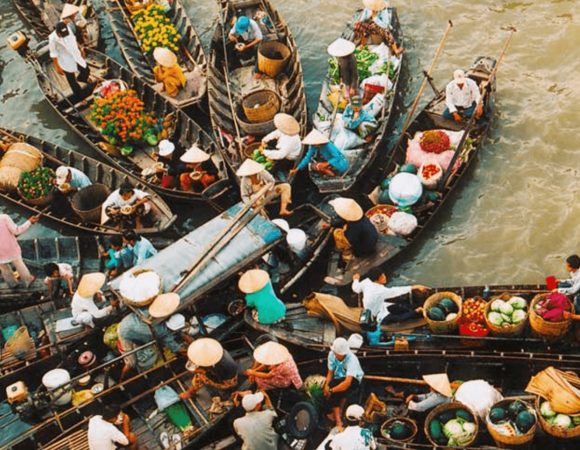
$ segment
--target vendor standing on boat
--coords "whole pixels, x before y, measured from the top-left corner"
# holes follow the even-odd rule
[[[316,129],[314,129],[303,139],[302,143],[309,146],[305,155],[296,168],[290,171],[291,175],[305,168],[312,162],[311,169],[323,175],[334,177],[345,173],[349,167],[349,162],[340,149],[333,144],[325,135]]]
[[[157,64],[153,70],[155,81],[163,83],[163,90],[169,97],[176,97],[181,89],[183,89],[186,85],[186,78],[178,62],[177,55],[167,48],[161,47],[156,47],[153,53],[153,56]]]
[[[151,212],[150,198],[149,194],[141,190],[133,188],[129,182],[124,182],[119,189],[112,192],[105,201],[102,206],[102,211],[105,219],[109,218],[121,226],[130,224],[135,221],[138,229],[141,225],[141,220]]]
[[[83,32],[86,26],[87,26],[87,22],[82,13],[79,7],[70,3],[65,3],[62,11],[60,17],[61,21],[68,25],[72,30],[75,35],[80,38],[81,42],[83,42]],[[82,31],[79,33],[78,31]]]
[[[423,375],[422,378],[430,388],[430,392],[425,394],[413,395],[408,395],[405,401],[409,410],[419,412],[426,412],[442,404],[451,402],[453,394],[450,382],[446,373]]]
[[[367,257],[373,255],[376,249],[378,238],[378,231],[364,213],[361,207],[355,200],[347,198],[339,197],[328,202],[334,209],[337,215],[347,223],[342,228],[336,228],[333,233],[336,247],[341,253],[342,260],[346,263],[354,257]]]
[[[388,8],[388,3],[384,0],[363,0],[364,9],[354,26],[355,42],[361,45],[373,44],[383,42],[387,44],[395,56],[398,56],[405,50],[398,46],[391,32],[391,14]],[[376,35],[380,40],[376,43],[372,38]]]
[[[346,88],[346,94],[347,98],[359,94],[359,77],[356,58],[354,54],[356,47],[356,45],[352,42],[343,38],[339,38],[328,46],[327,50],[330,55],[336,58],[338,64],[340,81]]]
[[[111,300],[111,305],[105,307],[100,309],[95,305],[95,299],[100,302],[105,298],[100,290],[104,284],[106,279],[105,273],[95,273],[85,274],[80,281],[77,290],[73,296],[71,304],[71,313],[74,320],[78,323],[94,328],[98,321],[104,322],[104,319],[108,317],[118,305],[118,300]]]
[[[199,338],[189,345],[187,353],[189,361],[187,368],[194,373],[192,381],[192,386],[186,391],[180,394],[180,399],[188,399],[206,385],[210,386],[216,389],[225,391],[236,387],[238,383],[238,374],[239,368],[236,362],[229,353],[222,346],[219,341],[212,338]]]
[[[302,146],[300,136],[300,125],[294,117],[288,114],[283,113],[279,113],[274,116],[274,124],[276,129],[264,137],[261,141],[263,148],[262,153],[269,159],[276,162],[285,160],[294,162],[299,158]],[[275,148],[265,148],[266,146],[271,145],[275,140]]]
[[[22,258],[22,251],[16,237],[28,230],[30,226],[38,222],[39,216],[33,216],[18,227],[7,214],[0,214],[0,272],[4,280],[10,288],[16,288],[19,283],[15,277],[11,265],[14,267],[25,287],[29,287],[35,279],[30,273]]]
[[[357,399],[359,390],[364,374],[357,356],[352,352],[346,339],[342,338],[336,338],[333,343],[327,359],[327,373],[323,391],[324,397],[327,398],[333,420],[340,431],[343,431],[342,416],[347,401],[356,401]]]
[[[240,57],[244,59],[256,58],[256,62],[255,66],[257,71],[257,56],[258,46],[263,38],[263,34],[257,22],[243,15],[236,18],[234,23],[228,35],[228,39],[234,46],[235,50]]]
[[[186,173],[180,174],[180,184],[182,190],[188,191],[192,190],[197,192],[201,192],[210,186],[217,180],[218,170],[211,160],[211,156],[206,152],[200,149],[197,145],[194,144],[181,156],[180,161],[186,164]]]
[[[133,256],[132,265],[135,266],[142,264],[147,259],[158,253],[158,252],[149,240],[138,234],[133,230],[123,230],[122,236],[124,246],[130,250]]]
[[[266,391],[272,389],[276,389],[293,387],[298,390],[302,388],[303,382],[294,359],[286,347],[276,342],[270,341],[259,346],[255,349],[253,354],[255,362],[251,369],[246,370],[245,375],[249,378],[250,382],[255,382],[259,390]]]
[[[238,285],[239,289],[245,294],[246,307],[255,308],[253,316],[255,320],[262,324],[268,325],[280,322],[284,319],[286,312],[286,306],[275,294],[268,272],[260,269],[252,269],[245,272],[240,278]]]
[[[253,160],[248,158],[243,163],[237,170],[236,175],[241,178],[240,185],[240,192],[243,203],[258,206],[262,204],[265,197],[274,192],[280,196],[280,203],[279,216],[289,216],[292,212],[288,209],[288,205],[292,203],[292,193],[290,184],[286,183],[282,183],[276,184],[276,180],[266,169],[263,165]],[[261,192],[261,198],[256,197]],[[264,193],[262,191],[269,186]]]
[[[78,82],[87,83],[90,74],[89,67],[84,57],[84,53],[79,46],[73,31],[70,26],[63,22],[58,22],[55,29],[48,37],[48,47],[56,72],[60,75],[66,77],[68,83],[72,90],[75,102],[79,100],[83,97],[83,92]],[[80,73],[77,78],[76,72]]]
[[[483,105],[478,105],[481,98],[481,94],[477,83],[472,79],[466,76],[465,71],[458,69],[453,72],[453,80],[446,86],[446,108],[443,113],[444,117],[449,120],[453,120],[459,124],[465,118],[470,118],[475,112],[475,116],[478,120],[483,114]]]
[[[245,416],[238,418],[233,422],[233,426],[236,433],[243,441],[241,450],[278,450],[278,444],[279,436],[274,427],[274,422],[277,418],[277,414],[274,410],[269,398],[263,392],[247,393],[242,398],[242,406],[246,412]]]

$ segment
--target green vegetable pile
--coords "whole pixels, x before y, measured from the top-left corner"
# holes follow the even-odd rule
[[[47,167],[39,167],[30,172],[23,172],[18,183],[18,190],[23,197],[28,200],[34,200],[48,195],[54,184],[55,176],[55,172],[51,169]]]
[[[525,403],[519,400],[515,400],[510,403],[503,406],[495,406],[490,410],[488,418],[494,428],[499,433],[508,436],[521,435],[526,433],[536,424],[536,418],[532,408]]]
[[[263,165],[266,169],[266,170],[271,171],[273,167],[273,162],[266,157],[259,149],[256,149],[252,154],[252,159],[257,162]]]
[[[357,63],[357,69],[359,77],[361,81],[372,75],[370,71],[370,66],[379,59],[378,55],[370,50],[366,45],[364,47],[356,49],[354,53]],[[331,80],[332,84],[336,84],[340,83],[340,74],[337,60],[333,58],[328,59],[329,67],[328,78]]]
[[[527,304],[526,300],[520,297],[513,297],[506,301],[499,299],[494,300],[491,305],[490,311],[487,316],[488,321],[495,326],[508,327],[514,326],[527,319]]]
[[[548,423],[554,426],[565,429],[574,428],[580,425],[580,415],[572,416],[555,412],[548,401],[543,401],[540,406],[540,412],[542,416]]]
[[[387,75],[390,80],[394,80],[394,79],[396,75],[396,70],[395,66],[392,62],[388,61],[385,61],[381,66],[377,74],[387,74]]]
[[[448,410],[441,413],[433,419],[429,425],[429,433],[432,439],[439,445],[446,445],[454,447],[459,447],[468,445],[472,440],[477,431],[477,427],[473,416],[467,411],[463,409]]]

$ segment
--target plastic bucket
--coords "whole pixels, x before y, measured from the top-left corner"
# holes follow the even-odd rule
[[[306,234],[302,229],[293,228],[288,231],[286,239],[289,247],[292,252],[300,256],[304,251],[306,247],[307,238]]]
[[[48,371],[42,378],[42,383],[55,398],[54,405],[63,406],[69,404],[72,400],[72,394],[71,390],[59,389],[62,386],[70,382],[71,378],[69,373],[67,370],[58,368]]]

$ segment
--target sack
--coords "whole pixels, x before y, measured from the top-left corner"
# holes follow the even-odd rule
[[[26,326],[21,326],[7,341],[5,345],[5,350],[10,352],[18,359],[23,360],[33,358],[35,354],[35,346],[33,341],[29,334]]]
[[[404,236],[408,236],[415,230],[418,225],[418,220],[414,215],[400,211],[393,213],[388,222],[388,228],[393,232],[399,235]]]
[[[5,167],[12,167],[28,172],[32,171],[42,165],[43,157],[42,153],[34,147],[28,144],[21,142],[13,143],[0,161],[0,168]]]
[[[455,394],[455,400],[460,402],[471,408],[479,417],[481,420],[485,420],[488,413],[494,404],[502,400],[503,396],[492,386],[484,380],[471,380],[460,385]]]
[[[343,151],[347,150],[354,149],[361,146],[365,141],[358,134],[343,127],[341,122],[341,126],[335,125],[332,141],[339,149]]]
[[[18,168],[10,166],[0,167],[0,190],[7,192],[16,192],[20,177],[22,173],[22,170]]]
[[[384,94],[375,94],[372,98],[363,108],[366,112],[376,118],[381,112],[383,108],[385,102],[385,98]]]

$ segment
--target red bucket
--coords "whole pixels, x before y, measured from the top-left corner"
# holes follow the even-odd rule
[[[557,278],[555,276],[551,275],[549,276],[547,276],[545,280],[546,280],[547,290],[551,290],[550,291],[557,288],[558,286]]]

